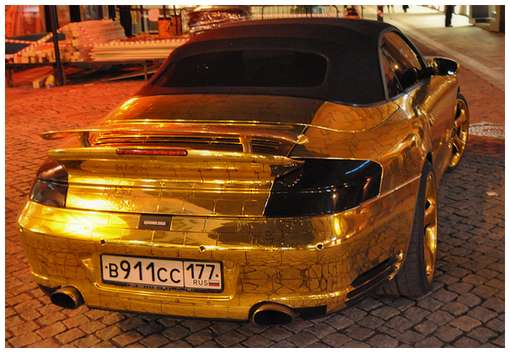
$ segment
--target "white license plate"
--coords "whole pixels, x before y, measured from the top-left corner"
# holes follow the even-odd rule
[[[172,259],[165,259],[109,255],[101,255],[102,278],[105,283],[146,288],[167,289],[177,289],[195,291],[214,291],[218,292],[223,290],[222,265],[220,262],[209,262]]]

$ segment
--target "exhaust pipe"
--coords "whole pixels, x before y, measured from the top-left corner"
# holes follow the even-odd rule
[[[258,325],[276,325],[289,324],[295,318],[296,314],[293,310],[286,306],[280,304],[272,303],[267,303],[259,306],[253,313],[251,317],[252,322]]]
[[[83,299],[80,293],[76,288],[69,286],[60,288],[53,292],[50,296],[51,302],[56,305],[69,309],[74,309],[78,307],[83,303]]]

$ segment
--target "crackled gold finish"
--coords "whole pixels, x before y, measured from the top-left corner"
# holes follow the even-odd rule
[[[427,177],[426,182],[425,194],[424,217],[424,250],[425,272],[428,282],[431,283],[435,272],[437,253],[437,208],[436,185],[434,176],[431,172]]]
[[[295,308],[326,306],[328,312],[342,308],[355,278],[388,258],[403,260],[409,243],[422,167],[427,158],[431,160],[437,181],[450,164],[452,134],[463,130],[458,128],[457,80],[454,76],[434,77],[393,101],[366,107],[357,107],[285,97],[202,95],[204,116],[194,116],[191,124],[181,119],[189,119],[184,109],[179,117],[175,111],[184,107],[190,96],[135,97],[125,102],[96,127],[85,130],[48,133],[45,138],[76,137],[64,147],[50,151],[49,156],[66,166],[69,184],[66,208],[49,207],[30,201],[24,206],[18,221],[23,242],[35,280],[46,287],[73,286],[79,290],[87,306],[194,317],[247,319],[253,306],[263,302],[277,302]],[[380,164],[383,172],[379,196],[338,214],[295,218],[264,218],[264,211],[275,177],[301,164],[299,158],[370,159]],[[224,267],[224,290],[218,294],[123,287],[101,282],[100,254],[111,254],[221,261]],[[170,140],[188,138],[177,147],[186,146],[187,156],[119,155],[116,149],[131,145],[143,149],[143,141],[153,138],[159,148]],[[168,231],[139,229],[140,213],[173,215],[171,227]],[[437,242],[437,223],[426,221],[427,254],[432,254]],[[311,105],[315,106],[310,124],[288,122],[289,118]],[[428,212],[435,211],[435,181],[431,178],[427,183]],[[274,121],[262,120],[273,106],[278,106],[283,120],[275,116]],[[257,143],[273,149],[274,153],[257,152]],[[224,116],[213,116],[218,113],[217,106],[224,107]],[[235,120],[243,110],[247,111],[242,120]],[[129,142],[122,140],[129,130]],[[429,260],[431,276],[434,260]],[[208,145],[195,145],[205,139]]]

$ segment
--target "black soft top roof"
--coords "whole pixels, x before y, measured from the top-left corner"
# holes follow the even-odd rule
[[[288,19],[259,20],[234,22],[226,24],[221,27],[203,33],[192,38],[189,43],[199,42],[211,40],[240,38],[243,37],[290,37],[308,39],[315,39],[325,42],[334,42],[339,44],[358,39],[354,37],[360,36],[367,40],[373,39],[377,42],[380,34],[390,28],[395,29],[395,27],[387,23],[368,20],[358,20],[335,18],[292,18]],[[330,34],[323,37],[324,33]]]
[[[380,37],[383,32],[397,29],[389,24],[373,21],[330,18],[302,18],[253,21],[247,21],[231,23],[196,36],[184,45],[176,49],[159,71],[138,94],[143,95],[205,93],[252,94],[297,96],[353,104],[369,104],[385,100],[383,84],[380,69],[378,47]],[[212,51],[247,49],[274,49],[278,48],[314,52],[325,56],[329,61],[326,81],[319,87],[292,88],[268,87],[164,87],[158,84],[158,78],[164,75],[171,64],[185,57]]]

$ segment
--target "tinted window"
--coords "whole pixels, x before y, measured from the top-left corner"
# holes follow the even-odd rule
[[[383,74],[385,78],[386,85],[389,97],[393,97],[399,94],[404,90],[396,74],[395,68],[398,67],[398,64],[393,57],[389,54],[387,50],[383,47],[381,50],[382,58],[382,62]]]
[[[389,92],[396,89],[400,86],[399,90],[404,90],[412,86],[420,79],[423,72],[423,68],[417,55],[409,46],[399,34],[392,32],[384,34],[381,50],[381,54],[386,61],[387,68],[382,67],[385,71],[385,75],[390,71],[392,71],[398,80],[399,85],[396,84],[387,80],[388,92],[391,98],[392,94]],[[394,87],[390,87],[391,83]]]
[[[184,58],[170,65],[166,71],[161,75],[156,84],[166,87],[209,87],[213,86],[220,87],[305,87],[320,86],[324,81],[327,68],[327,60],[322,56],[312,53],[282,50],[235,50],[200,54]]]

